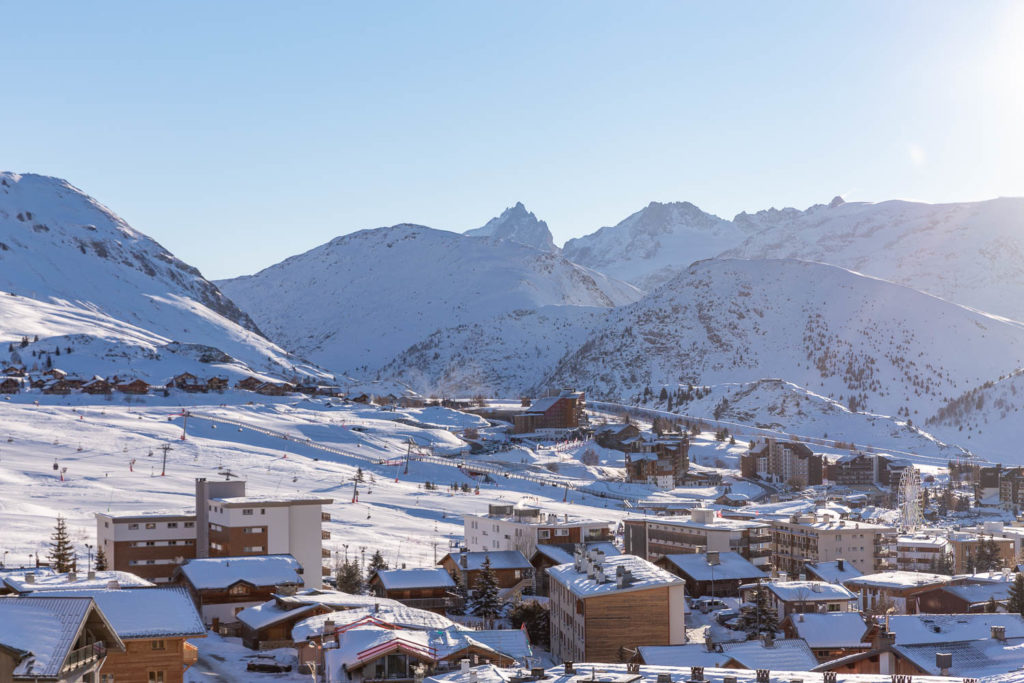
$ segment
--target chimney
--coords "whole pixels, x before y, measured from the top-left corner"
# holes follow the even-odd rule
[[[106,588],[109,590],[116,590],[120,588],[119,582],[115,579],[111,579],[106,584]]]
[[[672,683],[671,675],[667,673],[659,673],[657,676],[656,683]]]
[[[573,675],[576,673],[574,668],[573,661],[564,661],[564,673],[567,675]]]
[[[1005,643],[1006,638],[1005,629],[1005,625],[993,625],[990,627],[991,633],[991,638]]]
[[[535,667],[530,669],[530,676],[536,680],[542,680],[545,676],[545,669],[541,667]]]
[[[470,670],[469,675],[469,679],[470,683],[478,683],[478,672],[475,670]]]
[[[96,572],[92,570],[91,570],[87,572],[87,580],[91,581],[96,579]]]
[[[462,553],[460,556],[460,566],[463,568],[468,568],[468,558],[466,554]]]
[[[470,662],[468,658],[464,658],[460,660],[460,668],[461,672],[466,673],[470,670]]]
[[[949,670],[952,665],[952,653],[946,653],[936,652],[936,668],[940,670],[940,675],[945,676],[949,676]]]
[[[766,633],[763,637],[763,647],[770,648],[774,647],[774,636],[770,633]]]
[[[837,560],[837,568],[840,572],[844,571],[844,559],[840,558],[838,559]]]
[[[335,626],[335,621],[330,619],[324,621],[322,628],[322,634],[326,635],[334,632]]]
[[[77,577],[76,572],[72,571],[67,573],[67,581],[68,583],[72,583],[77,581]]]
[[[32,573],[25,573],[24,579],[26,584],[35,584],[36,575],[33,571]]]
[[[707,551],[707,560],[708,564],[712,566],[716,566],[720,564],[720,555],[719,551]]]

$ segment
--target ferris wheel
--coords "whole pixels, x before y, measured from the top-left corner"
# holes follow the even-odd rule
[[[920,473],[916,468],[909,466],[903,470],[900,478],[898,494],[899,528],[902,533],[912,533],[921,528],[923,521],[922,496]]]

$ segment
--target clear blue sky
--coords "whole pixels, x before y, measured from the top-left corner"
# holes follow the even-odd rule
[[[999,2],[613,2],[146,2],[4,3],[0,34],[4,66],[0,100],[0,168],[66,177],[213,279],[249,273],[353,230],[409,221],[459,231],[478,226],[519,199],[549,223],[558,242],[616,222],[652,201],[688,200],[723,217],[773,206],[806,206],[842,194],[849,200],[915,199],[950,202],[1024,193],[1024,5]]]

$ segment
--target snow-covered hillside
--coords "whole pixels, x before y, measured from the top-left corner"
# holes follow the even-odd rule
[[[1024,464],[1024,450],[1020,446],[1022,415],[1024,408],[1024,370],[1018,370],[993,381],[988,381],[962,394],[940,408],[927,422],[925,428],[945,439],[952,440],[962,444],[980,456],[998,462]]]
[[[517,202],[514,206],[506,209],[501,215],[490,220],[482,227],[465,231],[463,235],[478,237],[489,237],[514,241],[545,251],[558,252],[558,248],[554,243],[552,235],[545,221],[539,220],[533,213],[528,211],[521,202]]]
[[[293,357],[261,336],[253,321],[198,272],[125,223],[122,219],[65,181],[43,176],[0,173],[0,344],[18,346],[23,336],[33,340],[32,347],[3,353],[3,364],[43,365],[45,355],[70,347],[77,353],[49,359],[63,369],[88,378],[95,374],[135,377],[159,383],[180,372],[201,370],[199,363],[215,363],[217,370],[202,368],[201,376],[216,374],[241,375],[251,371],[279,376],[324,374]]]
[[[733,222],[752,233],[743,244],[725,252],[723,257],[750,258],[794,258],[833,264],[918,289],[954,302],[994,314],[1024,320],[1024,198],[1002,198],[983,202],[948,204],[930,204],[901,201],[874,203],[840,203],[814,206],[805,211],[787,210],[738,215]]]
[[[797,261],[708,260],[692,265],[687,271],[635,304],[610,311],[602,325],[579,348],[562,359],[550,379],[553,385],[574,385],[596,396],[627,398],[648,387],[752,381],[764,378],[781,378],[853,408],[922,421],[951,398],[993,376],[1022,365],[1024,357],[1024,325],[991,317],[913,290],[831,266]]]
[[[543,385],[547,374],[564,355],[580,346],[608,309],[573,306],[553,306],[530,311],[516,311],[481,322],[469,323],[439,330],[408,348],[380,370],[380,375],[401,380],[423,395],[450,395],[519,396],[530,387]]]
[[[361,372],[379,365],[438,329],[487,320],[501,314],[553,305],[612,307],[637,300],[641,294],[635,287],[574,264],[554,253],[544,252],[513,241],[474,237],[413,225],[399,225],[346,235],[252,275],[220,282],[222,289],[256,319],[266,334],[286,348],[330,369]]]
[[[589,235],[567,241],[562,252],[569,260],[633,283],[649,291],[670,279],[695,261],[712,257],[739,244],[749,235],[744,229],[728,221],[704,212],[689,202],[661,203],[654,202],[612,227],[604,227]]]

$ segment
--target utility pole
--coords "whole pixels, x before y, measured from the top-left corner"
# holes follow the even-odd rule
[[[165,476],[167,454],[169,450],[172,450],[172,446],[169,444],[164,444],[160,446],[163,453],[162,469],[161,476]]]

